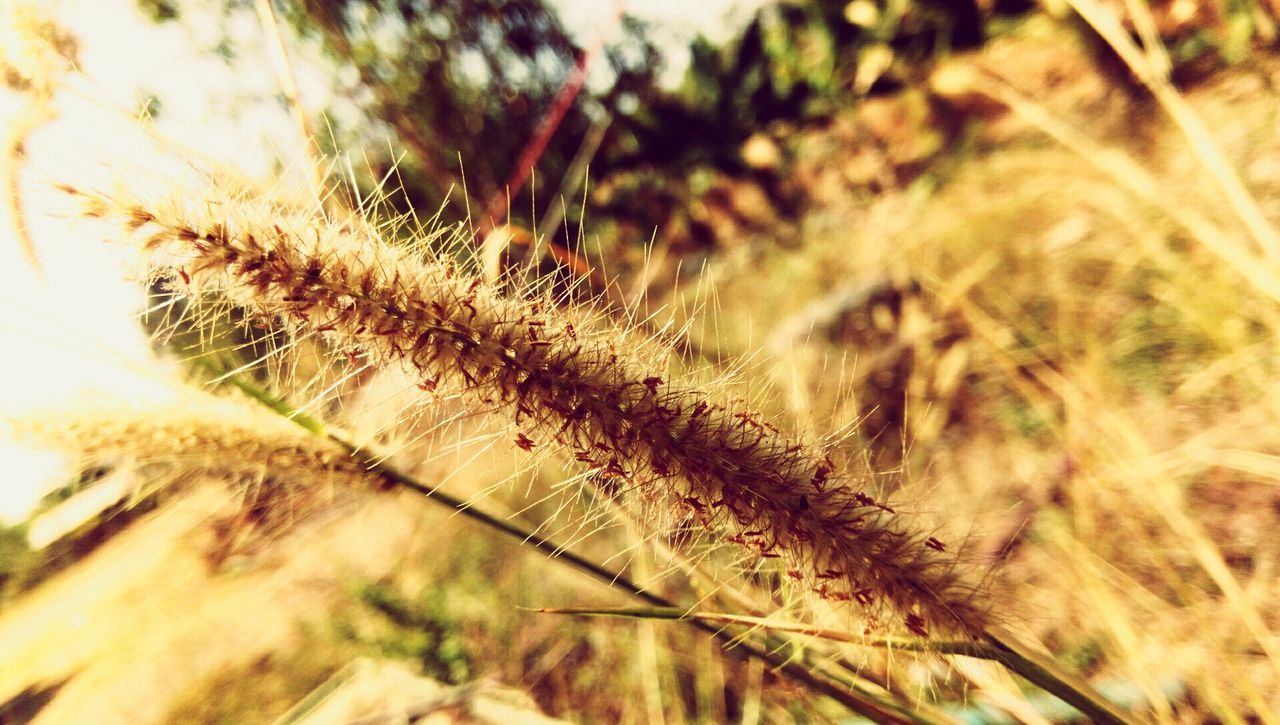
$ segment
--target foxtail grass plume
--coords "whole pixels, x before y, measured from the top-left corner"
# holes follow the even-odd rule
[[[139,405],[118,401],[82,401],[74,407],[29,411],[20,418],[0,419],[5,435],[28,447],[58,451],[74,456],[82,467],[115,469],[115,475],[80,492],[64,504],[32,520],[27,541],[37,549],[49,544],[112,508],[165,494],[171,486],[182,487],[195,476],[226,482],[243,501],[238,516],[213,522],[215,534],[227,544],[248,530],[283,532],[308,513],[350,490],[382,488],[386,481],[330,438],[314,435],[278,415],[213,395],[184,392],[175,399]],[[216,546],[210,551],[211,563],[218,563],[230,550]]]
[[[376,364],[405,364],[425,392],[459,388],[474,407],[496,410],[513,426],[512,443],[526,451],[567,450],[610,490],[634,491],[647,502],[674,507],[761,557],[783,559],[791,582],[826,599],[860,605],[872,623],[892,614],[918,635],[934,630],[979,633],[988,614],[983,598],[946,546],[861,488],[863,483],[840,469],[824,450],[785,433],[768,420],[697,387],[669,378],[665,349],[626,330],[537,299],[504,297],[493,286],[424,248],[390,244],[361,222],[335,223],[306,210],[245,193],[230,193],[215,186],[209,195],[150,204],[66,188],[81,200],[85,216],[118,221],[126,240],[146,251],[153,276],[169,279],[175,290],[197,296],[216,294],[298,334],[319,335],[338,352],[362,354]]]
[[[4,421],[6,433],[24,444],[73,452],[89,464],[113,464],[126,461],[138,464],[165,463],[186,470],[201,470],[230,477],[286,476],[313,482],[330,482],[336,486],[373,485],[380,479],[340,446],[325,438],[314,436],[274,414],[258,413],[244,404],[205,394],[183,394],[171,402],[132,406],[118,402],[112,405],[87,403],[63,410],[27,413],[21,418]]]

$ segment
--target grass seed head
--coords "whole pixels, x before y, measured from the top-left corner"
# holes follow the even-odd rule
[[[495,287],[422,249],[388,243],[362,223],[335,224],[306,211],[246,194],[232,195],[215,189],[210,196],[150,205],[80,192],[88,216],[118,220],[126,239],[146,250],[154,273],[195,296],[214,293],[298,334],[319,334],[337,350],[360,353],[379,365],[402,364],[430,391],[448,382],[477,407],[499,410],[515,428],[512,441],[527,452],[553,444],[594,470],[594,479],[611,489],[635,491],[647,502],[668,502],[760,557],[784,559],[791,582],[826,599],[857,604],[876,622],[889,610],[908,629],[921,635],[938,630],[977,633],[988,618],[985,603],[945,545],[863,490],[863,483],[840,469],[823,450],[787,434],[753,412],[702,389],[670,378],[662,349],[633,333],[542,301],[503,296]]]

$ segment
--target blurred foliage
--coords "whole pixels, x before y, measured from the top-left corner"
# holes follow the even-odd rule
[[[3,20],[12,23],[26,38],[25,43],[14,43],[0,46],[0,83],[11,90],[47,97],[56,86],[59,75],[78,66],[80,62],[79,43],[75,36],[50,18],[30,7],[15,6]]]
[[[170,709],[165,720],[171,723],[203,723],[207,725],[238,725],[242,723],[270,723],[338,671],[354,655],[337,644],[319,639],[309,639],[304,647],[282,654],[265,654],[246,663],[222,669],[200,683]]]
[[[26,526],[11,527],[3,525],[0,529],[0,608],[29,587],[27,583],[34,579],[40,567],[40,557],[27,546]]]
[[[472,678],[474,668],[468,655],[466,641],[460,627],[449,619],[445,599],[445,590],[439,586],[425,588],[415,599],[404,598],[391,584],[375,583],[363,588],[359,597],[365,604],[383,616],[393,631],[376,638],[376,648],[386,657],[394,659],[409,659],[419,664],[422,674],[447,684],[461,684]]]
[[[792,146],[803,128],[824,128],[863,99],[921,87],[933,62],[954,52],[977,48],[1010,28],[1027,12],[1067,13],[1058,3],[1041,12],[1031,0],[790,0],[762,5],[737,37],[721,46],[695,37],[684,81],[674,89],[659,84],[663,63],[654,28],[631,16],[619,16],[617,28],[599,27],[605,50],[598,59],[589,59],[546,0],[277,0],[277,6],[299,35],[318,41],[339,69],[343,94],[362,111],[362,121],[347,129],[328,119],[327,151],[359,149],[369,165],[363,184],[371,186],[394,170],[400,187],[390,202],[400,211],[435,211],[443,199],[464,189],[471,202],[450,204],[443,212],[445,222],[470,218],[483,231],[507,220],[531,229],[540,218],[552,217],[541,233],[568,235],[560,219],[582,220],[589,237],[597,233],[620,251],[646,244],[655,232],[678,254],[706,251],[764,231],[785,244],[788,234],[777,222],[799,219],[811,200],[811,189],[791,176]],[[1209,68],[1242,59],[1254,42],[1275,36],[1274,20],[1253,1],[1222,4],[1152,3],[1153,21],[1170,47],[1175,78],[1189,79]],[[600,65],[588,68],[594,81],[577,96],[533,166],[532,191],[507,187],[520,173],[520,153],[537,133],[577,64]],[[958,121],[931,112],[912,124],[928,157],[944,151]],[[1091,44],[1096,62],[1134,90],[1138,86],[1082,20],[1074,28]],[[179,6],[170,0],[138,0],[157,21],[178,18]],[[581,152],[590,161],[590,215],[582,207],[585,165],[573,163]],[[227,12],[245,11],[253,4],[245,0],[224,0]],[[604,131],[597,144],[587,142],[594,128]],[[234,57],[233,39],[218,45]],[[867,171],[881,181],[885,172]]]
[[[156,22],[161,22],[177,19],[180,15],[178,7],[173,0],[138,0],[138,5],[146,17]]]
[[[901,86],[901,81],[881,81],[888,61],[910,64],[959,47],[975,46],[984,32],[977,4],[971,2],[865,3],[822,0],[765,4],[736,39],[720,47],[699,36],[690,46],[691,60],[682,84],[672,91],[653,84],[634,91],[634,109],[616,121],[594,164],[593,175],[598,181],[593,210],[625,238],[646,243],[655,228],[676,252],[728,244],[743,231],[760,231],[779,219],[798,219],[807,199],[804,190],[786,182],[786,155],[778,146],[803,127],[823,125],[866,92],[880,92]],[[755,139],[757,154],[747,145]]]
[[[565,178],[593,124],[608,127],[597,150],[587,149],[596,194],[588,226],[599,220],[632,241],[645,242],[660,228],[677,249],[704,248],[722,241],[723,232],[694,209],[701,201],[727,210],[736,224],[745,216],[726,202],[723,178],[759,186],[768,214],[792,218],[800,212],[802,198],[782,183],[775,164],[744,161],[742,145],[763,128],[821,123],[853,100],[853,91],[892,89],[903,82],[889,77],[886,63],[909,64],[982,42],[985,17],[976,2],[803,0],[762,6],[738,38],[719,48],[700,36],[691,43],[691,63],[683,83],[673,90],[658,84],[663,65],[652,28],[632,16],[620,16],[618,29],[600,28],[607,43],[600,58],[609,68],[589,70],[608,79],[603,88],[594,83],[577,97],[536,162],[533,193],[539,210],[580,199],[582,178]],[[448,193],[465,187],[473,206],[510,197],[510,219],[532,228],[534,212],[519,189],[507,189],[522,149],[536,132],[584,52],[568,34],[552,7],[540,0],[288,0],[277,5],[302,37],[318,40],[340,69],[345,96],[359,106],[368,122],[353,128],[334,127],[327,151],[360,148],[370,163],[366,183],[374,183],[395,166],[402,185],[401,209],[434,210]],[[179,18],[176,5],[166,0],[139,0],[153,19]],[[986,14],[999,16],[1025,9],[1025,2],[999,2]],[[443,212],[447,221],[468,215],[466,204],[455,204]],[[246,10],[245,0],[226,0],[227,12]],[[396,156],[380,139],[390,131],[396,137]],[[570,207],[568,217],[580,217],[582,208]]]
[[[585,52],[572,41],[556,14],[539,0],[432,0],[422,2],[303,0],[285,5],[285,14],[303,37],[316,37],[339,65],[354,70],[344,91],[373,119],[393,130],[407,155],[397,163],[404,184],[405,202],[418,209],[435,209],[450,190],[464,187],[472,198],[484,203],[502,192],[523,147],[534,134],[566,77],[572,73]],[[581,97],[568,111],[538,162],[537,180],[559,180],[575,153],[580,139],[596,119],[616,113],[619,99],[631,89],[651,86],[660,67],[656,49],[644,39],[639,22],[623,18],[621,38],[610,45],[604,57],[615,80],[608,92]],[[370,139],[352,138],[358,129],[336,129],[335,143],[341,148],[377,147]],[[374,160],[373,176],[382,175],[396,160],[389,155]],[[456,218],[464,213],[463,204],[446,212]]]
[[[350,606],[340,607],[325,624],[300,626],[296,646],[285,651],[265,654],[224,668],[194,684],[169,711],[167,721],[175,723],[214,723],[272,722],[357,657],[370,656],[414,663],[416,672],[446,684],[461,684],[475,675],[459,625],[445,608],[442,588],[429,589],[417,597],[406,597],[396,585],[382,581],[361,584]]]
[[[0,611],[40,584],[89,555],[139,518],[155,510],[161,497],[149,496],[136,501],[124,501],[110,507],[97,516],[42,549],[32,550],[28,544],[26,524],[12,527],[0,526]],[[78,479],[42,498],[34,516],[54,508],[105,475],[109,469],[94,467],[83,472]]]

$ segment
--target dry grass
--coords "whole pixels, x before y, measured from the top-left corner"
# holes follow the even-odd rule
[[[784,355],[796,390],[817,391],[838,354],[853,360],[853,411],[888,402],[876,379],[893,370],[892,392],[905,399],[899,418],[906,433],[871,442],[895,456],[909,440],[904,475],[938,507],[971,524],[980,549],[1003,559],[1001,609],[1066,660],[1089,672],[1116,674],[1139,688],[1161,721],[1233,720],[1246,712],[1267,721],[1277,709],[1274,585],[1275,539],[1263,533],[1277,524],[1274,469],[1276,416],[1277,270],[1251,213],[1238,215],[1240,188],[1220,185],[1191,150],[1213,144],[1233,167],[1255,169],[1249,206],[1267,209],[1274,224],[1274,186],[1263,173],[1276,117],[1267,88],[1274,65],[1228,74],[1212,85],[1177,99],[1177,113],[1203,115],[1205,128],[1158,121],[1101,142],[1088,133],[1111,119],[1049,113],[1053,98],[1034,100],[991,78],[970,77],[977,87],[1021,113],[1027,124],[1015,143],[983,151],[938,179],[936,192],[882,196],[867,207],[826,210],[811,222],[802,262],[768,256],[719,288],[722,300],[773,300],[753,283],[772,269],[788,269],[777,287],[823,286],[810,280],[848,279],[897,290],[827,317],[806,344]],[[754,320],[789,319],[766,303],[749,311]],[[810,393],[805,407],[834,407],[840,401]],[[1167,689],[1176,680],[1192,691],[1189,699]],[[854,214],[869,221],[850,233]]]

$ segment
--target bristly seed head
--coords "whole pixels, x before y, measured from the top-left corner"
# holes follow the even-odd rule
[[[976,633],[987,623],[986,603],[943,544],[867,493],[819,448],[791,437],[758,416],[670,378],[661,360],[666,352],[608,325],[593,325],[549,304],[504,297],[479,278],[470,277],[446,261],[418,256],[352,224],[336,224],[268,200],[226,196],[153,209],[71,190],[86,201],[86,215],[119,217],[125,232],[150,252],[156,275],[178,276],[193,293],[217,292],[260,315],[301,332],[319,333],[341,350],[361,352],[374,362],[407,364],[425,392],[451,381],[479,401],[495,404],[521,427],[514,444],[530,451],[541,441],[556,441],[612,485],[624,481],[650,499],[665,498],[674,508],[693,513],[707,526],[728,529],[726,537],[763,557],[787,560],[787,577],[825,599],[858,603],[876,620],[886,604],[909,631],[925,636],[929,629]]]

